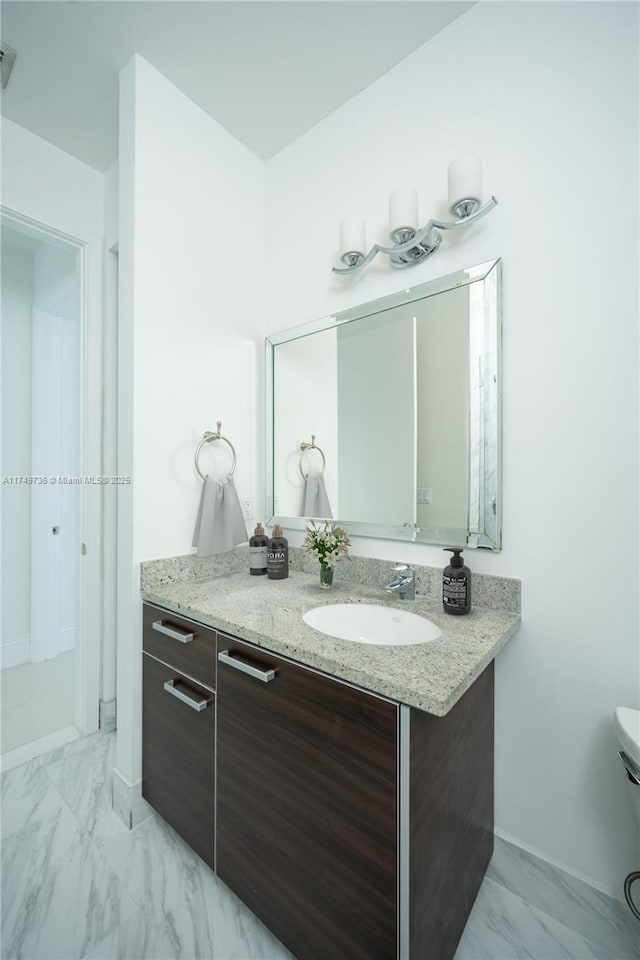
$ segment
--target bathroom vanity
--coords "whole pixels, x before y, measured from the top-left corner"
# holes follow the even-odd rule
[[[145,588],[143,655],[143,795],[288,948],[298,960],[444,960],[453,956],[493,849],[493,657],[518,626],[518,614],[486,609],[465,618],[449,618],[418,602],[411,608],[437,620],[444,637],[421,646],[373,648],[323,636],[303,623],[301,613],[322,600],[316,579],[299,572],[284,582],[250,581],[246,574],[233,573],[222,577]],[[371,586],[344,582],[330,599],[336,602],[381,599]],[[438,677],[438,665],[448,662],[450,668]]]

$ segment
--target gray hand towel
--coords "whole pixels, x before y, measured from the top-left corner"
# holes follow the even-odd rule
[[[316,476],[307,476],[305,480],[303,500],[303,516],[313,518],[332,519],[332,513],[327,494],[323,476],[320,475]]]
[[[224,480],[214,480],[207,476],[204,482],[197,516],[192,545],[197,548],[197,556],[209,556],[230,550],[237,545],[248,540],[247,532],[237,492],[231,476]]]

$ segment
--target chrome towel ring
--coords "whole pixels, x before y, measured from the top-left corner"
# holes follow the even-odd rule
[[[321,448],[315,444],[315,435],[311,435],[311,443],[301,442],[300,447],[301,452],[299,460],[299,469],[302,476],[305,480],[308,478],[309,474],[305,474],[303,468],[303,459],[306,453],[311,450],[316,450],[320,455],[322,459],[322,466],[319,476],[324,475],[326,464],[326,458]]]
[[[199,465],[199,454],[204,444],[217,440],[222,440],[229,446],[233,458],[231,467],[225,479],[229,479],[233,474],[236,468],[237,458],[235,449],[230,440],[221,434],[222,421],[217,421],[217,432],[206,431],[203,436],[196,449],[194,458],[195,464],[195,468],[198,474],[203,480],[207,480],[207,475],[203,474]]]

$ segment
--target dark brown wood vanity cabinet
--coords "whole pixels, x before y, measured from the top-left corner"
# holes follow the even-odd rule
[[[453,956],[493,849],[493,667],[492,663],[445,717],[439,718],[368,693],[247,644],[218,634],[217,737],[217,874],[300,960],[448,960]]]
[[[217,874],[300,960],[311,958],[331,960],[371,960],[396,957],[396,824],[397,816],[396,749],[397,705],[219,634],[217,776]]]
[[[215,698],[216,652],[215,632],[194,622],[147,604],[143,606],[143,756],[142,795],[210,866],[214,868],[215,752]]]
[[[493,662],[488,666],[445,717],[437,717],[355,687],[146,603],[143,648],[143,795],[299,960],[452,960],[493,850]]]

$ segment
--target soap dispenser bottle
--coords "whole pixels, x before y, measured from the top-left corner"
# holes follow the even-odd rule
[[[249,541],[249,570],[251,576],[267,575],[267,548],[268,540],[263,527],[259,521],[254,529],[254,534]]]
[[[443,572],[443,608],[446,613],[457,615],[470,613],[471,608],[471,571],[464,563],[462,556],[462,548],[443,548],[453,554],[450,565],[446,566]]]
[[[269,539],[267,547],[267,575],[269,579],[286,579],[289,575],[288,550],[288,540],[283,536],[283,532],[281,526],[276,524],[273,528],[273,536]]]

